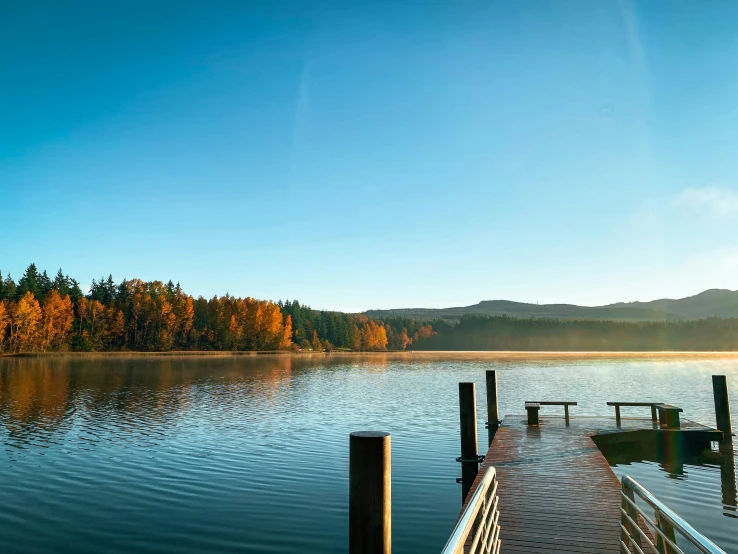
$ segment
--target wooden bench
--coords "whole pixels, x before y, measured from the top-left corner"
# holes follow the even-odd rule
[[[526,401],[525,406],[528,416],[528,425],[535,425],[539,424],[539,413],[540,406],[547,405],[564,405],[565,420],[566,424],[569,425],[569,406],[573,406],[577,405],[577,402],[556,401]]]
[[[539,414],[540,404],[533,402],[525,402],[525,408],[527,412],[527,421],[528,425],[539,425]]]
[[[651,406],[651,416],[653,421],[658,421],[657,412],[657,406],[663,403],[641,402],[607,402],[607,406],[614,406],[615,408],[616,423],[620,426],[621,420],[621,414],[620,410],[621,406],[630,406],[637,407],[644,406]]]
[[[657,404],[657,408],[659,416],[659,422],[660,426],[672,429],[680,429],[680,418],[679,413],[684,410],[675,406],[664,404]]]

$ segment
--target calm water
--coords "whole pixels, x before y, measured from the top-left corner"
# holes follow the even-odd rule
[[[708,424],[714,424],[710,374],[726,373],[733,386],[733,414],[738,416],[738,359],[661,361],[653,360],[411,360],[377,356],[351,359],[333,357],[318,360],[283,358],[120,359],[0,359],[0,553],[90,552],[345,552],[347,543],[348,437],[350,431],[372,429],[392,432],[393,538],[395,553],[438,553],[447,539],[460,505],[458,454],[458,381],[476,381],[479,395],[480,444],[484,443],[484,370],[498,368],[501,413],[521,413],[525,398],[565,398],[580,401],[571,414],[611,415],[604,403],[611,399],[664,400],[685,408],[684,417]],[[719,465],[709,464],[664,468],[654,461],[616,466],[617,474],[630,473],[726,550],[738,553],[738,520],[730,506],[724,508]]]

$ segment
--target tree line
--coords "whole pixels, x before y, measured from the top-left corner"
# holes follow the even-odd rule
[[[277,302],[224,295],[207,299],[186,294],[178,283],[129,279],[116,283],[111,276],[93,280],[88,292],[84,294],[78,281],[59,271],[51,278],[31,264],[17,282],[0,272],[0,352],[61,351],[114,351],[223,350],[327,350],[340,349],[362,351],[407,350],[638,351],[738,351],[738,319],[711,318],[694,321],[629,322],[602,320],[576,320],[469,315],[454,324],[438,320],[429,323],[403,317],[371,318],[365,315],[315,310],[296,301]]]
[[[353,315],[339,312],[314,310],[295,301],[277,302],[284,314],[291,318],[294,342],[307,348],[309,343],[318,346],[316,340],[320,340],[325,349],[342,348],[357,350],[405,350],[412,344],[431,336],[434,332],[431,324],[400,317],[392,317],[382,320],[372,319],[364,315]]]
[[[148,351],[189,350],[270,350],[291,349],[330,350],[336,348],[368,351],[403,350],[413,343],[431,337],[432,326],[398,318],[382,321],[359,315],[313,310],[296,301],[276,302],[224,295],[207,299],[186,294],[178,283],[129,279],[116,283],[111,276],[94,280],[87,294],[82,293],[79,282],[59,270],[53,279],[31,263],[16,284],[10,275],[3,278],[0,271],[0,352],[59,351],[110,351],[125,350]]]
[[[451,325],[440,321],[434,322],[435,334],[413,346],[423,350],[509,350],[532,351],[738,351],[738,319],[709,318],[701,320],[680,321],[628,322],[604,320],[575,320],[536,318],[519,319],[506,316],[491,316],[469,315],[461,318],[457,325]]]

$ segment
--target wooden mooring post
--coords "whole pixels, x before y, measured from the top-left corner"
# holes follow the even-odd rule
[[[370,431],[350,433],[349,514],[349,554],[391,554],[391,437],[389,433]]]
[[[721,454],[720,465],[721,484],[722,502],[724,506],[736,506],[738,503],[738,484],[736,481],[736,474],[735,453],[731,443],[725,443],[720,445],[720,450]]]
[[[456,460],[462,463],[462,503],[466,497],[477,475],[479,467],[478,445],[477,434],[476,402],[475,383],[471,382],[461,382],[459,386],[461,456]]]
[[[490,445],[494,439],[494,435],[500,424],[498,402],[496,371],[494,370],[486,370],[486,386],[487,408],[487,422],[486,426],[488,430],[488,436]]]
[[[717,429],[723,432],[723,443],[732,443],[732,429],[727,378],[725,375],[713,375],[712,380],[716,417]]]

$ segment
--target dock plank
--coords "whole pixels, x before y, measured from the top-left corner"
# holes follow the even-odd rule
[[[621,427],[615,427],[613,418],[572,418],[568,426],[561,417],[541,417],[539,426],[527,426],[526,416],[508,416],[496,433],[481,467],[495,466],[497,474],[500,515],[500,534],[503,553],[577,552],[620,553],[620,483],[600,450],[590,437],[595,434],[653,427],[648,419],[622,418]],[[687,427],[702,427],[691,422],[685,421]],[[469,499],[477,486],[476,481],[469,494]]]

